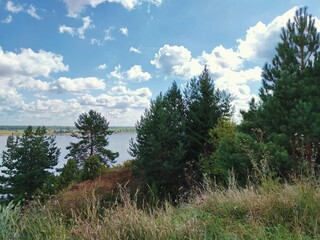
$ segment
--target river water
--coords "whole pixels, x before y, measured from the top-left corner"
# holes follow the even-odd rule
[[[127,160],[132,159],[128,152],[129,146],[129,142],[131,138],[135,139],[136,135],[136,133],[120,133],[118,134],[114,134],[108,137],[109,143],[108,149],[109,149],[115,152],[119,152],[119,156],[116,160],[116,164],[120,164]],[[65,135],[61,134],[63,135],[56,135],[56,139],[57,147],[61,148],[61,153],[59,158],[59,162],[56,168],[61,168],[66,162],[65,156],[66,156],[68,152],[66,149],[67,146],[69,146],[70,142],[76,142],[77,139],[72,137],[69,135]],[[7,136],[0,136],[0,151],[2,157],[2,151],[6,150],[6,146]],[[2,158],[1,156],[0,158],[0,162],[2,162]]]

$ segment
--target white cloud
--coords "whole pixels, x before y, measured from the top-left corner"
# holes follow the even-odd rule
[[[84,95],[79,98],[79,102],[83,105],[95,106],[99,106],[103,107],[107,109],[138,109],[142,110],[149,106],[150,101],[149,99],[152,95],[151,91],[147,88],[142,88],[135,90],[131,90],[123,86],[116,86],[111,89],[108,94],[102,94],[95,97],[88,94]]]
[[[123,34],[123,35],[128,36],[128,28],[127,27],[123,27],[118,30]]]
[[[138,5],[142,4],[142,2],[147,2],[151,4],[153,4],[157,6],[161,5],[162,1],[163,0],[64,0],[65,3],[68,10],[68,16],[72,17],[76,17],[80,15],[79,14],[85,10],[86,6],[89,6],[94,8],[103,3],[116,3],[120,4],[129,11],[133,9]]]
[[[130,46],[129,52],[132,52],[138,54],[142,54],[141,50],[137,48],[131,47]]]
[[[270,23],[266,24],[259,22],[254,26],[247,30],[245,40],[239,39],[237,40],[238,44],[238,50],[240,55],[244,58],[248,60],[260,60],[265,61],[272,58],[274,55],[276,46],[280,39],[281,28],[286,26],[288,20],[293,18],[298,7],[294,7],[282,15],[277,17]]]
[[[4,52],[0,47],[0,77],[5,78],[14,78],[18,76],[23,77],[37,77],[41,76],[48,77],[50,73],[64,71],[68,71],[68,66],[64,65],[62,56],[54,53],[41,50],[38,52],[34,52],[31,48],[25,49],[21,49],[21,53],[8,52]]]
[[[89,16],[82,18],[83,22],[83,26],[81,26],[81,27],[77,29],[77,32],[80,38],[83,39],[86,37],[84,35],[86,30],[94,28],[94,25],[90,24],[92,23],[92,21]]]
[[[12,2],[14,1],[8,1],[6,5],[6,10],[13,13],[18,13],[23,11],[24,10],[23,6],[18,4],[16,5]]]
[[[74,28],[66,26],[67,25],[63,25],[59,26],[59,33],[65,33],[65,32],[71,35],[72,36],[76,35],[76,30]]]
[[[143,72],[142,67],[139,65],[135,65],[128,70],[126,71],[121,71],[121,65],[116,65],[114,71],[113,71],[108,74],[109,78],[113,78],[117,80],[121,83],[125,82],[123,81],[128,81],[139,82],[146,81],[150,80],[151,76],[151,74],[147,72]]]
[[[32,17],[37,19],[38,20],[42,19],[41,18],[38,14],[37,15],[36,8],[32,5],[31,4],[27,10],[27,13]]]
[[[135,95],[141,97],[145,97],[150,98],[152,95],[152,93],[149,88],[140,88],[135,90],[131,90],[126,87],[127,86],[119,85],[121,86],[116,86],[112,87],[110,91],[109,90],[109,94],[114,95]]]
[[[241,68],[243,61],[239,54],[232,49],[227,49],[220,45],[220,46],[214,48],[211,53],[209,53],[203,52],[201,58],[200,56],[199,60],[202,64],[203,65],[207,65],[211,72],[217,72],[224,71],[224,69],[228,69],[235,70]]]
[[[92,45],[102,46],[103,44],[104,43],[99,40],[94,38],[92,38],[90,42],[91,46]]]
[[[20,93],[19,94],[15,88],[11,88],[7,86],[2,86],[0,89],[0,111],[8,111],[12,110],[14,111],[19,110],[24,104],[23,97]]]
[[[105,30],[104,42],[107,41],[111,41],[116,39],[112,36],[112,33],[115,28],[112,26],[110,27],[109,28]]]
[[[5,17],[5,19],[1,20],[1,24],[2,23],[8,24],[12,22],[12,16],[10,15],[8,15],[6,19]]]
[[[116,65],[114,71],[110,72],[109,77],[112,78],[119,80],[123,80],[124,78],[124,73],[121,72],[121,65],[117,65],[117,67]]]
[[[103,79],[98,79],[94,77],[82,78],[78,78],[72,79],[64,77],[61,77],[53,83],[51,89],[52,90],[60,92],[82,92],[91,89],[105,89],[105,84]]]
[[[103,70],[107,68],[107,65],[104,63],[100,65],[96,68],[99,70]]]
[[[192,58],[191,53],[188,49],[183,46],[171,46],[166,44],[159,49],[158,53],[155,54],[155,58],[151,62],[151,64],[168,76],[176,76],[184,79],[188,79],[200,73],[202,69],[202,67],[198,60]]]
[[[151,77],[151,76],[148,72],[144,72],[143,73],[142,68],[140,65],[136,65],[132,67],[127,71],[127,74],[128,80],[137,81],[137,82],[148,81]]]
[[[155,54],[155,58],[151,62],[156,68],[168,76],[176,77],[189,80],[193,77],[198,76],[202,71],[206,64],[212,76],[216,86],[221,90],[225,90],[233,95],[234,99],[233,103],[236,107],[236,114],[238,114],[241,108],[246,107],[250,99],[255,96],[251,91],[247,84],[254,81],[261,81],[261,68],[259,67],[243,70],[243,59],[240,54],[232,49],[227,49],[220,45],[214,48],[211,53],[203,52],[200,56],[193,58],[191,52],[183,46],[175,46],[165,45]]]
[[[73,36],[77,35],[79,38],[84,39],[85,37],[85,32],[90,29],[94,28],[94,26],[90,17],[88,16],[83,18],[82,17],[83,24],[82,26],[76,29],[75,28],[64,25],[60,25],[59,28],[59,33],[67,33]],[[91,44],[95,44],[97,43],[92,40],[94,39],[91,39]]]
[[[8,52],[4,52],[0,47],[0,71],[1,87],[7,89],[7,91],[13,92],[17,90],[15,89],[21,88],[34,91],[49,91],[49,85],[47,82],[37,79],[38,77],[47,78],[53,73],[67,71],[68,71],[68,66],[64,65],[62,56],[54,53],[41,50],[39,52],[35,52],[31,49],[21,49],[21,53]]]
[[[6,4],[6,10],[12,13],[17,13],[24,12],[31,16],[32,17],[38,19],[36,20],[40,20],[42,18],[37,14],[37,10],[36,7],[30,4],[28,7],[25,3],[24,6],[19,4],[14,4],[14,2],[9,0]],[[27,9],[24,8],[27,7]]]

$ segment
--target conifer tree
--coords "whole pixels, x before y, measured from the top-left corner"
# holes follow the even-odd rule
[[[263,71],[262,87],[260,90],[260,96],[262,101],[256,109],[250,108],[249,112],[243,114],[244,118],[243,126],[248,125],[248,119],[250,118],[252,128],[261,128],[265,135],[266,140],[273,141],[281,136],[283,145],[290,152],[291,156],[295,161],[295,169],[300,171],[304,161],[308,162],[308,169],[314,169],[316,158],[313,153],[317,152],[317,148],[320,137],[320,109],[319,105],[320,97],[319,70],[320,63],[319,56],[320,36],[315,26],[315,21],[313,17],[307,13],[307,7],[297,10],[295,15],[293,21],[289,20],[286,27],[282,29],[281,40],[276,49],[277,53],[273,59],[271,64],[266,64]]]
[[[103,164],[108,165],[115,162],[115,158],[120,154],[107,149],[109,142],[107,136],[112,134],[114,132],[109,129],[109,123],[106,118],[99,113],[93,110],[91,110],[87,113],[80,114],[79,119],[75,122],[75,126],[79,132],[71,136],[78,139],[79,141],[75,143],[71,143],[67,148],[69,150],[69,154],[65,157],[71,159],[75,159],[81,167],[86,159],[93,156],[98,156]]]
[[[7,138],[7,150],[3,152],[2,159],[1,170],[2,174],[0,178],[1,187],[0,190],[4,200],[13,200],[17,201],[24,200],[30,200],[36,191],[41,190],[46,182],[53,175],[52,168],[57,165],[60,153],[60,149],[56,147],[55,138],[54,136],[47,136],[45,127],[39,127],[34,131],[30,125],[24,132],[23,136],[16,136],[12,135]]]
[[[215,89],[214,83],[206,66],[199,77],[191,79],[186,88],[185,92],[186,115],[187,121],[186,126],[189,143],[188,158],[190,162],[197,161],[201,155],[209,155],[214,150],[212,144],[209,143],[209,130],[215,126],[220,118],[227,118],[231,116],[232,110],[230,102],[231,102],[231,96],[223,91]]]
[[[185,158],[186,148],[185,121],[185,114],[183,101],[181,93],[175,81],[171,87],[164,95],[160,94],[155,100],[151,102],[150,109],[146,110],[140,121],[136,125],[137,136],[135,142],[131,141],[130,146],[130,152],[132,156],[136,158],[135,163],[138,167],[144,171],[149,185],[155,186],[161,195],[168,194],[176,195],[179,187],[184,185],[184,170],[186,166]]]

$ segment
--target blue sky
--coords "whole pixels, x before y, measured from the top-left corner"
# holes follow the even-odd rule
[[[112,126],[133,126],[152,100],[162,91],[166,91],[174,79],[183,88],[189,79],[200,74],[204,65],[208,67],[217,87],[231,93],[234,97],[235,114],[234,119],[239,122],[239,109],[247,109],[247,101],[256,96],[261,83],[261,69],[265,62],[271,61],[278,41],[280,30],[293,15],[298,6],[308,6],[308,11],[315,17],[316,25],[320,30],[320,2],[316,0],[305,1],[291,0],[223,0],[52,0],[48,1],[32,0],[0,0],[0,125],[73,125],[80,113],[93,109],[102,113],[108,120]]]

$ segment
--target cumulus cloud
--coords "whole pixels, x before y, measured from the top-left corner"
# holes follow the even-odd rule
[[[201,65],[197,59],[192,58],[191,52],[183,46],[175,46],[177,45],[171,46],[167,44],[162,47],[159,50],[155,55],[155,58],[151,62],[151,64],[168,76],[176,76],[185,79],[187,79],[200,73],[202,69]]]
[[[274,57],[276,44],[280,41],[280,36],[281,28],[286,26],[288,20],[293,18],[298,7],[294,7],[280,16],[276,17],[275,19],[268,24],[263,23],[259,22],[254,26],[248,29],[244,40],[240,39],[237,40],[238,44],[238,50],[240,55],[244,58],[248,60],[260,60],[265,61]]]
[[[68,16],[73,17],[78,17],[80,13],[84,11],[87,6],[89,6],[94,8],[103,3],[116,3],[120,4],[129,11],[133,9],[138,5],[142,4],[142,2],[147,2],[151,4],[153,4],[157,6],[161,5],[162,1],[163,0],[64,0],[65,3],[68,10]]]
[[[127,95],[134,96],[145,97],[150,98],[152,95],[152,93],[149,88],[140,88],[135,90],[131,90],[126,87],[127,86],[119,85],[121,86],[116,86],[112,87],[110,91],[109,90],[109,94],[114,95]]]
[[[123,27],[118,30],[123,34],[123,35],[128,36],[128,28],[127,27]]]
[[[82,26],[76,29],[76,28],[71,27],[64,25],[60,25],[59,28],[59,33],[67,33],[73,36],[77,35],[79,38],[84,39],[85,37],[85,32],[90,29],[94,28],[94,26],[90,17],[88,16],[83,18],[82,17],[83,24]]]
[[[144,72],[143,73],[142,68],[140,65],[136,65],[132,67],[127,71],[127,76],[128,80],[137,81],[137,82],[148,81],[151,77],[151,76],[148,72]]]
[[[16,89],[8,86],[2,86],[0,89],[0,111],[4,111],[17,110],[22,109],[20,108],[24,105],[23,96],[19,93],[18,93]]]
[[[12,97],[15,95],[20,97],[22,96],[17,94],[17,89],[24,89],[32,91],[50,91],[50,84],[47,82],[37,78],[41,78],[48,79],[52,73],[68,71],[68,66],[63,63],[63,57],[60,55],[54,53],[41,50],[39,52],[35,52],[31,49],[21,49],[21,53],[8,52],[4,52],[0,47],[0,70],[1,88],[11,95],[2,95],[8,97],[9,101],[14,101],[15,97]]]
[[[101,94],[95,97],[91,95],[87,94],[80,97],[79,101],[82,105],[99,106],[103,107],[107,109],[138,109],[142,110],[149,106],[150,98],[152,94],[148,88],[142,88],[135,90],[131,90],[123,86],[118,86],[112,88],[109,92],[109,94]]]
[[[64,77],[61,77],[53,83],[51,87],[51,90],[56,91],[61,93],[66,92],[82,92],[91,89],[105,89],[105,84],[103,79],[98,79],[94,77],[82,78],[77,78],[73,79]]]
[[[129,52],[132,52],[138,54],[142,54],[141,50],[138,48],[130,47]]]
[[[41,76],[48,77],[51,73],[64,71],[68,71],[68,66],[63,63],[63,57],[60,55],[51,52],[47,52],[42,50],[35,52],[30,48],[26,49],[21,49],[21,53],[8,52],[4,52],[0,46],[0,76],[2,79],[7,78],[25,78],[32,77],[32,78]]]
[[[151,62],[158,70],[168,76],[176,77],[189,80],[193,77],[198,76],[202,71],[205,65],[207,66],[214,80],[217,87],[230,93],[234,98],[233,105],[236,105],[236,114],[239,113],[240,108],[246,107],[249,100],[254,96],[247,84],[254,81],[260,81],[261,77],[261,68],[259,67],[243,70],[243,62],[244,60],[239,53],[231,48],[227,49],[220,45],[216,47],[209,53],[203,52],[199,57],[193,57],[190,51],[183,46],[176,46],[164,45],[155,55],[154,59]]]
[[[236,52],[232,49],[227,49],[220,45],[220,46],[214,48],[211,53],[209,53],[203,52],[201,57],[198,58],[199,62],[203,65],[207,65],[211,72],[215,72],[215,73],[223,71],[226,69],[236,70],[240,68],[241,68],[243,61],[238,52]]]
[[[113,71],[109,73],[109,78],[113,78],[114,79],[119,80],[120,83],[124,83],[122,82],[124,81],[141,82],[150,80],[151,76],[151,74],[147,72],[143,72],[141,65],[136,65],[132,66],[129,70],[125,71],[121,71],[121,65],[117,65]]]

